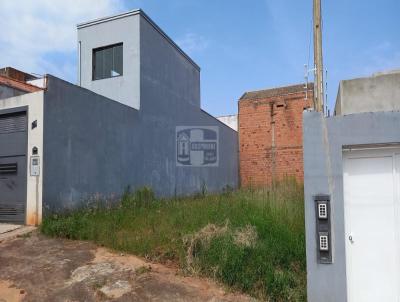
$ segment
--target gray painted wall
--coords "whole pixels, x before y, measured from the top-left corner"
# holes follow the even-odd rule
[[[400,110],[400,71],[397,72],[377,74],[370,77],[341,81],[339,87],[335,108],[335,115],[343,115],[355,113]]]
[[[0,99],[4,99],[12,97],[21,95],[26,93],[27,92],[23,91],[10,87],[4,85],[0,85]]]
[[[43,200],[44,210],[58,210],[75,206],[84,201],[98,197],[118,197],[129,184],[134,189],[146,185],[152,187],[159,196],[166,196],[188,194],[200,191],[204,184],[209,191],[219,191],[227,185],[235,188],[238,182],[237,143],[237,133],[225,125],[192,104],[174,100],[173,92],[167,89],[158,91],[156,84],[151,78],[151,71],[142,71],[149,74],[149,81],[143,80],[141,91],[145,106],[139,111],[94,93],[51,76],[48,79],[48,87],[44,97],[44,153],[43,158],[44,168]],[[219,167],[177,167],[175,159],[175,129],[176,125],[203,126],[219,126]]]
[[[345,247],[344,211],[343,188],[343,175],[342,158],[343,146],[356,145],[368,145],[400,143],[400,112],[385,112],[363,113],[325,118],[318,112],[304,112],[303,117],[304,172],[305,209],[306,231],[307,265],[308,302],[328,302],[347,301]],[[317,264],[317,251],[315,215],[313,196],[319,194],[331,194],[332,220],[332,230],[333,264]]]
[[[50,76],[44,100],[44,193],[43,198],[45,207],[54,210],[71,207],[85,200],[97,197],[118,197],[128,185],[134,189],[149,185],[159,196],[184,195],[200,191],[204,186],[210,191],[218,191],[227,186],[236,187],[238,183],[238,150],[237,133],[200,109],[200,68],[141,10],[131,12],[78,25],[78,39],[81,43],[80,58],[81,65],[80,76],[82,88]],[[176,126],[219,126],[219,167],[177,167],[176,162]],[[123,42],[123,77],[92,81],[92,48],[113,44]]]
[[[176,106],[190,104],[200,108],[200,68],[169,38],[141,11],[140,20],[140,75],[141,104],[145,111],[151,111],[154,106],[166,107],[174,106],[175,110],[179,110]]]

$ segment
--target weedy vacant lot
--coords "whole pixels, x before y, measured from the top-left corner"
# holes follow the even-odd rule
[[[186,198],[156,199],[151,190],[145,188],[134,193],[127,192],[119,204],[90,206],[64,215],[55,215],[45,219],[41,229],[47,235],[74,239],[89,240],[106,247],[142,256],[150,260],[177,266],[186,274],[192,274],[214,278],[230,288],[242,291],[262,300],[275,301],[306,301],[305,246],[303,200],[303,188],[294,181],[286,181],[277,184],[268,189],[256,190],[227,191],[222,194],[203,194]]]

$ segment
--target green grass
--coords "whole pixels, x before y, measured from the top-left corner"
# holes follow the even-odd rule
[[[145,188],[134,193],[126,193],[118,205],[89,207],[61,215],[53,215],[44,219],[41,229],[44,234],[74,239],[88,240],[113,249],[139,255],[158,262],[172,261],[178,264],[184,273],[212,277],[232,289],[242,291],[262,300],[275,301],[306,301],[305,249],[303,195],[303,187],[293,181],[284,181],[264,190],[251,190],[227,191],[221,194],[209,194],[203,193],[192,197],[156,200],[150,190]]]

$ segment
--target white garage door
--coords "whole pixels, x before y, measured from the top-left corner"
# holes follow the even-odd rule
[[[346,261],[347,272],[348,302],[368,302],[373,301],[400,302],[400,272],[399,259],[400,251],[399,228],[400,224],[399,213],[399,195],[400,149],[387,149],[344,151],[344,193],[345,215]]]

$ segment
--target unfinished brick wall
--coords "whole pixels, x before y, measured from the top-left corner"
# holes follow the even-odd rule
[[[302,119],[303,110],[312,106],[313,94],[313,85],[309,84],[307,90],[307,99],[304,84],[245,93],[239,101],[238,109],[239,115],[239,142],[240,178],[242,187],[253,186],[257,187],[268,185],[274,180],[279,180],[286,176],[294,176],[298,181],[303,182]]]

